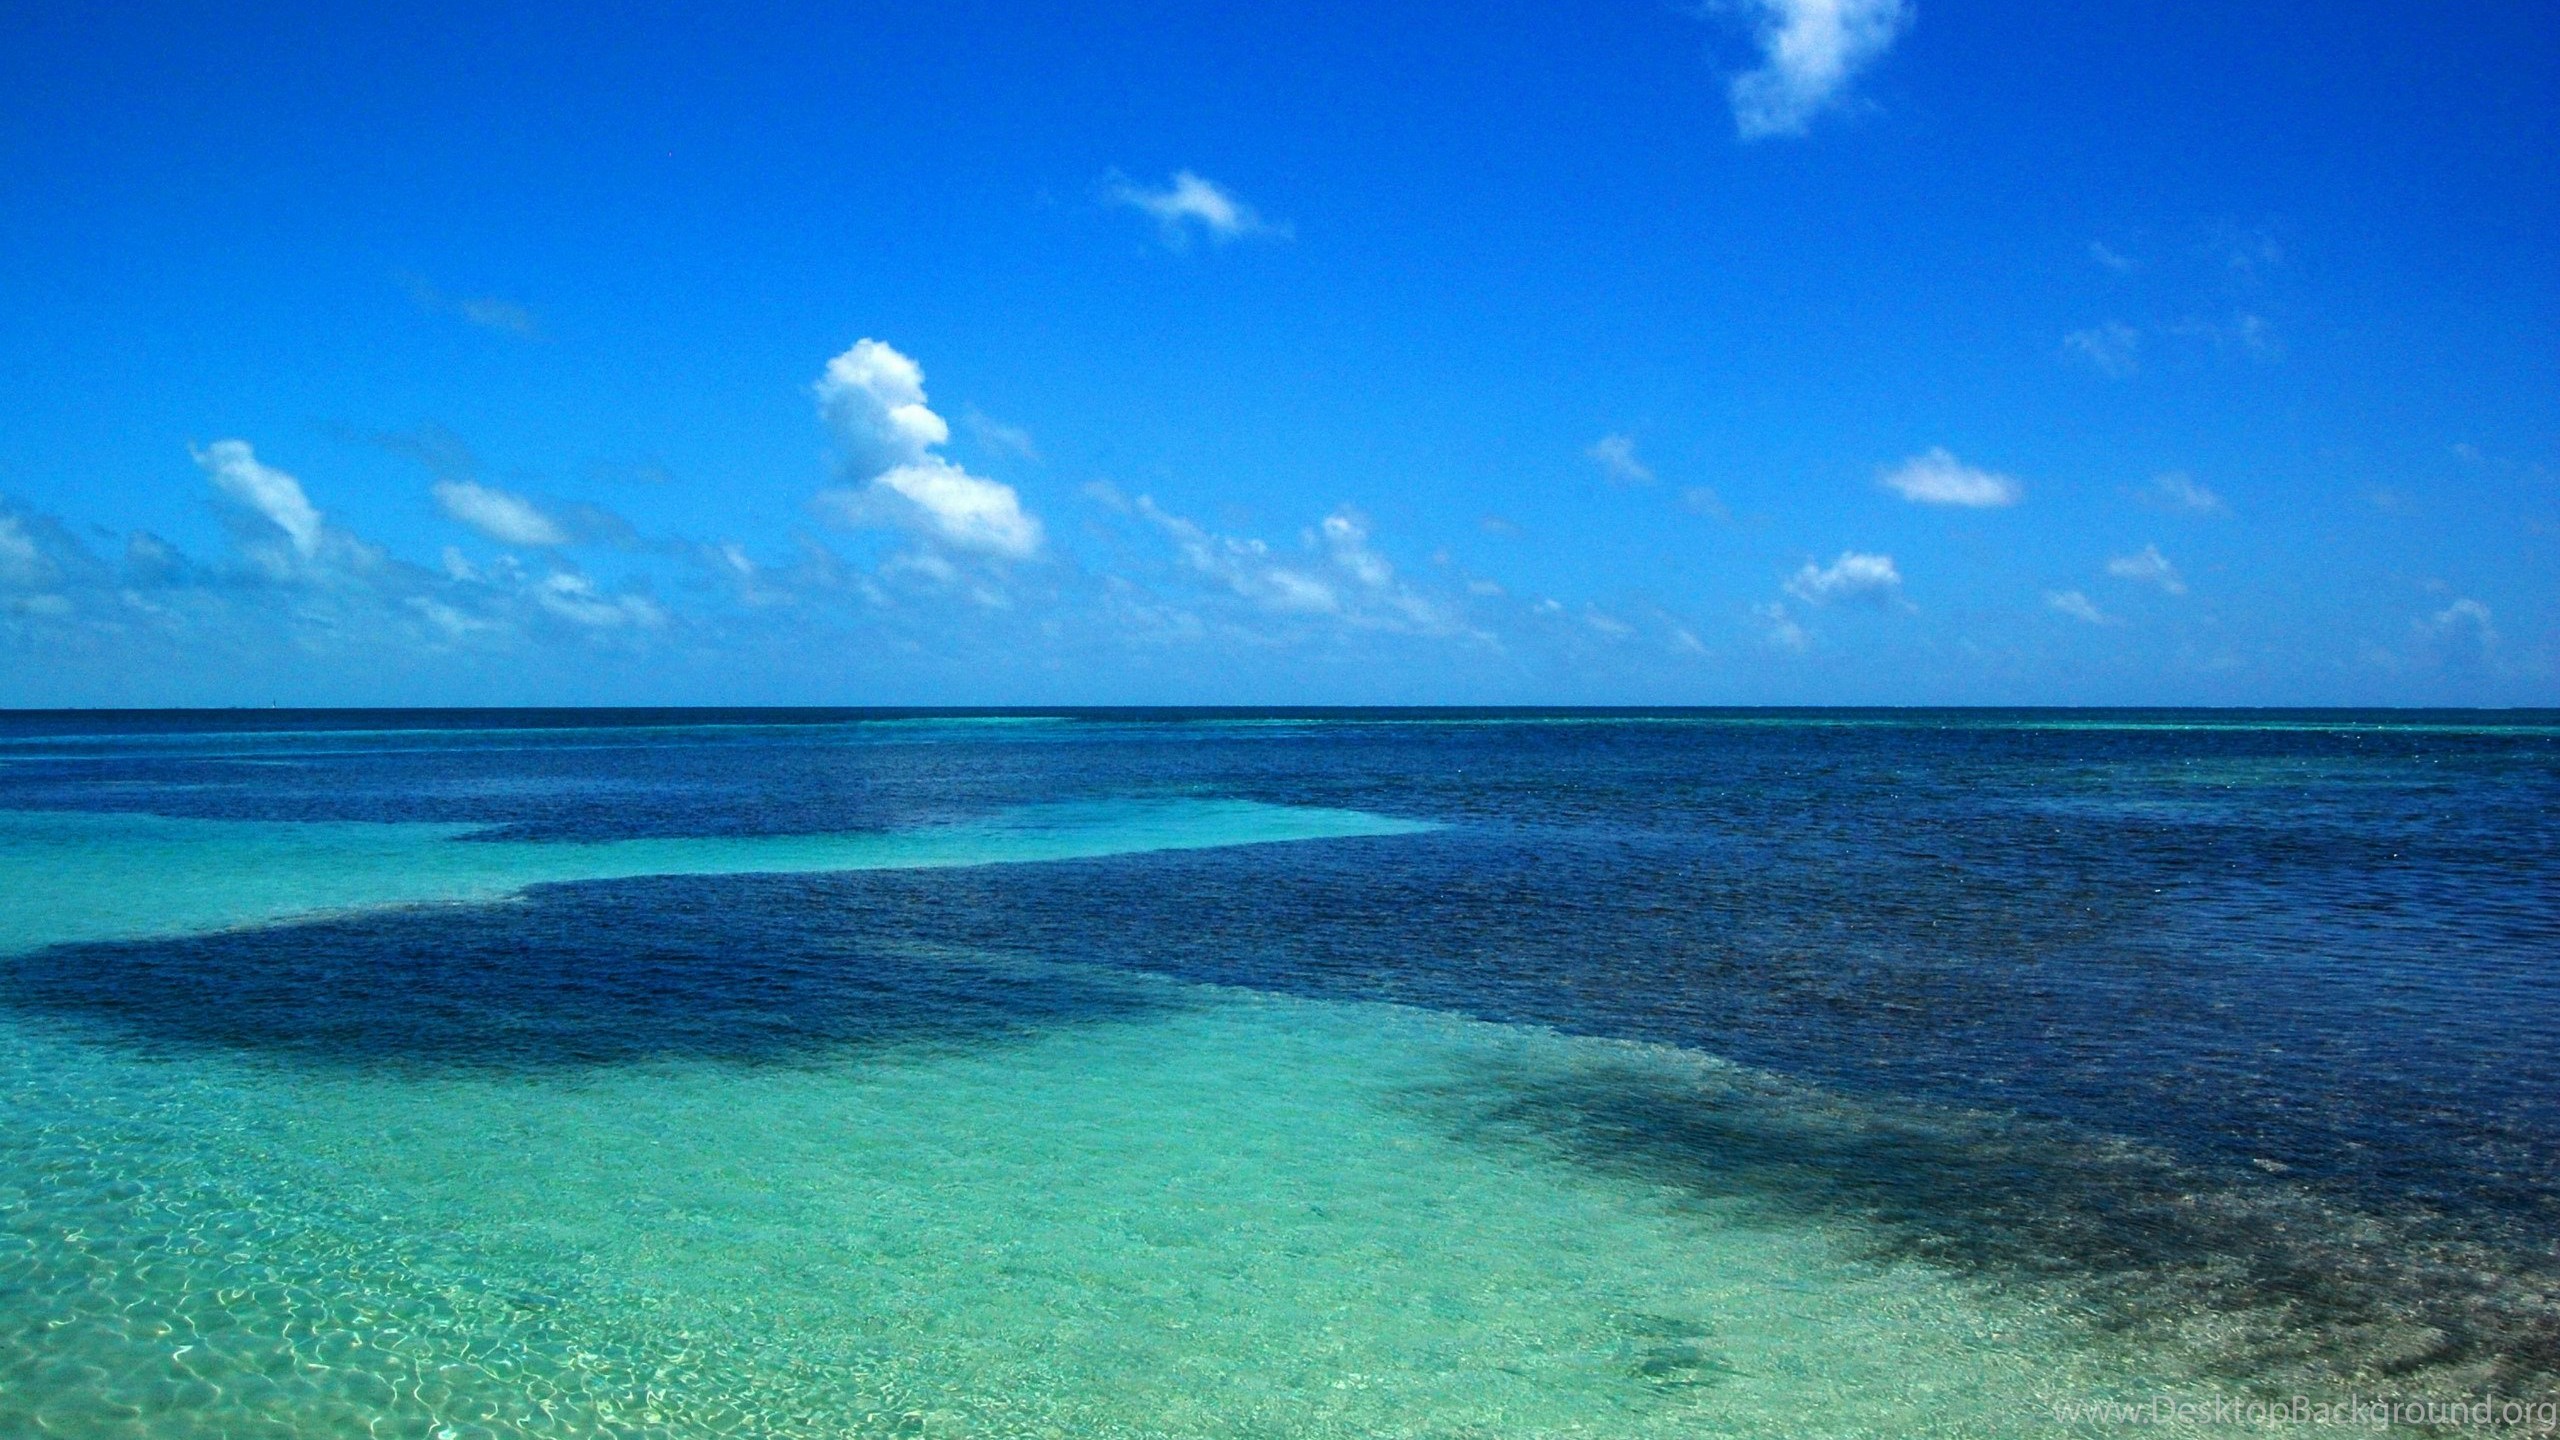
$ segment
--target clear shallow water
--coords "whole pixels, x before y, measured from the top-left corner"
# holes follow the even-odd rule
[[[491,837],[482,826],[416,822],[224,821],[76,811],[0,811],[0,846],[17,899],[0,909],[0,954],[69,942],[184,934],[349,910],[502,899],[533,885],[658,875],[831,873],[1031,862],[1427,830],[1429,825],[1356,812],[1231,800],[1161,798],[1111,803],[1024,805],[959,822],[837,834],[518,840]]]
[[[2035,1434],[2100,1432],[2053,1409],[2105,1397],[2550,1391],[2553,1357],[2555,819],[2560,767],[2547,717],[2283,717],[1679,717],[1104,717],[1039,724],[566,724],[567,717],[374,717],[256,730],[198,719],[19,719],[0,730],[0,1094],[0,1432],[87,1434]]]

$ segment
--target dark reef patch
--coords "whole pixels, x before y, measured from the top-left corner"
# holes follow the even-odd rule
[[[1413,1102],[1471,1143],[1530,1147],[1712,1207],[1847,1225],[1880,1261],[1916,1261],[2005,1289],[2036,1291],[2078,1324],[2171,1347],[2213,1376],[2265,1393],[2551,1394],[2560,1388],[2560,1245],[2552,1236],[2511,1231],[2499,1239],[2420,1210],[2358,1211],[2278,1177],[2199,1170],[2152,1146],[1984,1112],[1866,1101],[1709,1060],[1678,1067],[1657,1058],[1586,1064],[1570,1071],[1488,1059]]]
[[[687,1059],[763,1064],[810,1060],[869,1044],[986,1042],[1046,1026],[1141,1015],[1173,1001],[1166,987],[1107,972],[950,951],[873,934],[830,913],[830,892],[799,877],[675,878],[542,888],[518,903],[419,907],[165,940],[57,946],[0,963],[0,1003],[20,1013],[78,1022],[145,1050],[220,1048],[302,1063],[416,1068],[545,1069]]]

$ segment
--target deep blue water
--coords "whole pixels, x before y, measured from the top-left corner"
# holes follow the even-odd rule
[[[1474,1096],[1414,1096],[1459,1131],[1535,1131],[1583,1164],[1716,1196],[1860,1215],[1910,1254],[1963,1271],[2080,1275],[2126,1308],[2296,1300],[2304,1333],[2421,1322],[2442,1357],[2543,1384],[2560,1364],[2544,1286],[2560,1255],[2560,714],[2512,712],[1027,712],[974,719],[935,712],[533,712],[24,714],[0,718],[0,809],[109,811],[222,820],[455,821],[496,827],[460,841],[824,833],[935,825],[1026,805],[1197,795],[1433,821],[1428,833],[949,869],[627,880],[543,887],[520,905],[366,911],[299,925],[52,947],[6,963],[0,1007],[155,1054],[213,1051],[302,1066],[458,1071],[632,1065],[675,1056],[780,1066],[891,1036],[971,1037],[1145,1008],[1154,991],[1021,977],[1005,961],[1065,961],[1321,999],[1379,1000],[1577,1034],[1666,1043],[1752,1065],[1797,1098],[1705,1111],[1638,1078],[1559,1083],[1487,1070]],[[919,950],[998,958],[917,972]]]

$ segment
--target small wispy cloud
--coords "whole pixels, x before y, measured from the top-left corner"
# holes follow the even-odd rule
[[[1763,63],[1733,78],[1728,93],[1738,133],[1745,140],[1804,134],[1817,116],[1847,104],[1854,78],[1888,51],[1915,17],[1908,0],[1744,0],[1715,9],[1749,18]]]
[[[1163,187],[1148,186],[1116,174],[1107,180],[1104,194],[1113,203],[1129,206],[1154,218],[1166,243],[1180,249],[1197,233],[1218,244],[1245,238],[1292,239],[1290,226],[1264,219],[1255,209],[1215,183],[1187,169],[1178,172]]]
[[[2467,597],[2457,599],[2444,609],[2414,623],[2423,638],[2437,641],[2466,636],[2484,650],[2495,646],[2499,638],[2490,608],[2481,602]]]
[[[19,586],[33,586],[48,578],[53,568],[21,520],[15,515],[0,512],[0,583]]]
[[[1790,614],[1783,603],[1773,602],[1752,606],[1752,613],[1763,625],[1763,638],[1774,647],[1791,651],[1802,651],[1808,647],[1811,637]]]
[[[563,547],[571,542],[567,529],[525,497],[466,479],[438,480],[430,489],[442,512],[498,544],[537,549]]]
[[[2118,274],[2127,274],[2139,268],[2139,262],[2100,241],[2093,240],[2088,247],[2088,254],[2091,260],[2102,267]]]
[[[1715,490],[1705,486],[1694,486],[1682,490],[1682,504],[1692,512],[1720,522],[1730,523],[1733,519],[1732,513]]]
[[[2115,618],[2104,613],[2080,590],[2047,591],[2045,598],[2048,608],[2093,625],[2108,625],[2117,623]]]
[[[479,460],[465,439],[440,424],[429,422],[412,431],[349,432],[348,437],[415,461],[437,478],[474,478],[479,470]]]
[[[655,628],[665,625],[668,617],[655,603],[636,593],[606,594],[584,575],[567,572],[554,572],[533,588],[534,598],[544,611],[590,629]]]
[[[2141,332],[2120,322],[2110,321],[2070,333],[2063,338],[2063,346],[2103,374],[2113,378],[2126,378],[2138,372]]]
[[[1261,539],[1218,534],[1140,494],[1133,500],[1111,491],[1095,497],[1115,509],[1142,519],[1166,536],[1183,567],[1271,616],[1302,622],[1323,617],[1348,629],[1443,637],[1475,634],[1454,607],[1421,592],[1400,578],[1392,562],[1373,545],[1371,521],[1354,507],[1338,507],[1302,535],[1303,550],[1287,555]]]
[[[2182,471],[2171,471],[2155,476],[2143,492],[2143,500],[2158,507],[2201,514],[2224,513],[2227,507],[2221,496]]]
[[[2236,350],[2250,358],[2265,363],[2273,363],[2284,358],[2285,347],[2273,324],[2264,315],[2245,311],[2236,313],[2226,320],[2190,314],[2166,326],[2166,333],[2179,337],[2202,340],[2222,350]]]
[[[493,295],[467,296],[448,295],[421,277],[403,274],[395,277],[421,309],[434,313],[453,315],[473,325],[530,339],[544,338],[533,313],[521,303]]]
[[[1310,569],[1275,557],[1269,545],[1258,539],[1216,535],[1192,520],[1163,509],[1148,496],[1139,496],[1131,508],[1170,538],[1177,554],[1192,571],[1218,581],[1235,594],[1272,612],[1334,613],[1342,607],[1336,587]]]
[[[1943,448],[1934,448],[1881,473],[1879,483],[1912,503],[1972,508],[1998,508],[2017,505],[2024,496],[2021,485],[2009,476],[1967,465]]]
[[[2135,582],[2153,585],[2172,596],[2186,593],[2187,586],[2173,564],[2153,545],[2146,545],[2143,549],[2132,554],[2111,558],[2106,567],[2110,575]]]
[[[2219,255],[2228,270],[2249,276],[2283,265],[2287,255],[2273,230],[2265,226],[2245,226],[2224,222],[2208,227],[2206,245],[2210,251]]]
[[[1654,484],[1657,476],[1638,456],[1635,441],[1625,434],[1609,434],[1594,443],[1584,454],[1599,467],[1610,484],[1629,487]]]
[[[1890,555],[1845,551],[1827,568],[1808,561],[1784,586],[1787,593],[1808,604],[1820,606],[1836,602],[1855,601],[1883,604],[1899,599],[1903,581]]]
[[[984,449],[1011,454],[1021,459],[1036,463],[1042,458],[1033,437],[1027,429],[997,420],[972,406],[963,410],[963,423],[972,439]]]
[[[463,297],[455,303],[457,311],[468,322],[483,328],[500,330],[528,338],[538,338],[540,333],[531,311],[519,303],[496,297]]]

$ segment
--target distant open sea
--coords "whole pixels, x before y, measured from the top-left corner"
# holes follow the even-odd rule
[[[2315,1413],[2463,1429],[2540,1430],[2560,1392],[2560,712],[2256,711],[756,711],[0,713],[0,1437],[870,1436],[1605,1437],[2340,1433]]]

